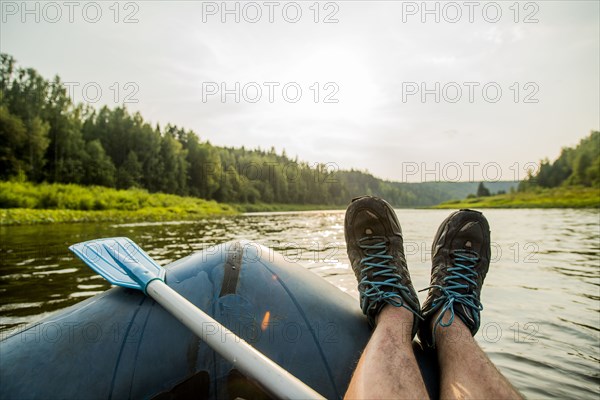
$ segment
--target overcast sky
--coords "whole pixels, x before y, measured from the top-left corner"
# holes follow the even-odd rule
[[[22,66],[33,67],[48,79],[57,74],[71,86],[75,100],[113,107],[126,101],[129,110],[140,111],[146,120],[163,125],[170,122],[195,131],[202,139],[217,145],[274,148],[309,162],[329,162],[344,168],[367,170],[384,179],[411,181],[494,179],[501,173],[504,179],[523,178],[525,168],[545,157],[556,158],[562,146],[571,146],[600,126],[600,16],[599,1],[488,2],[428,2],[426,14],[421,2],[368,1],[227,3],[228,14],[220,2],[168,1],[104,2],[41,2],[1,1],[1,51],[13,55]]]

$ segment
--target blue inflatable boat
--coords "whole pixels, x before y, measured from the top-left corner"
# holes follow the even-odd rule
[[[36,323],[0,342],[0,399],[250,399],[271,398],[259,385],[237,370],[152,299],[133,289],[116,287]],[[290,263],[272,250],[251,242],[229,242],[189,256],[166,266],[166,283],[185,298],[328,399],[339,399],[343,397],[358,359],[370,336],[370,329],[355,299],[297,263]],[[434,359],[415,346],[416,354],[430,394],[437,397],[437,367]],[[208,326],[216,336],[223,333]]]

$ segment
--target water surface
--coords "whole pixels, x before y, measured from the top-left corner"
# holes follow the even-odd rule
[[[600,225],[598,212],[593,210],[490,210],[485,212],[492,229],[492,264],[482,292],[483,309],[481,329],[475,337],[498,367],[525,396],[532,398],[561,397],[598,398],[600,386]],[[300,263],[357,298],[356,281],[348,263],[344,243],[342,210],[294,213],[263,213],[185,222],[122,224],[98,223],[0,227],[0,334],[4,336],[19,327],[108,289],[109,285],[69,253],[67,247],[74,243],[101,237],[128,236],[142,246],[154,258],[164,265],[196,251],[233,239],[249,239],[282,252],[289,260]],[[443,210],[397,210],[403,229],[408,263],[416,289],[427,287],[429,280],[431,242],[438,226],[450,212]],[[419,295],[422,302],[426,296],[423,291]]]

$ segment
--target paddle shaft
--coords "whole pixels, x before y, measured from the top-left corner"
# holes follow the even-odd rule
[[[223,357],[234,364],[239,370],[248,376],[253,378],[278,398],[301,399],[325,399],[297,378],[275,363],[228,329],[216,321],[168,286],[161,280],[150,281],[146,288],[147,293],[186,326]]]

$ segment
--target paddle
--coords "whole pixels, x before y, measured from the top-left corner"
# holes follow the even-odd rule
[[[165,270],[136,244],[128,238],[118,237],[90,241],[73,245],[68,248],[94,270],[112,284],[140,290],[154,299],[218,353],[233,364],[243,373],[257,381],[278,398],[303,399],[323,399],[322,396],[258,351],[242,339],[195,306],[164,283]],[[215,335],[215,327],[222,331],[220,335]],[[205,328],[212,327],[209,334]]]

